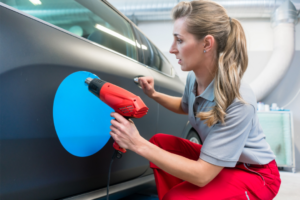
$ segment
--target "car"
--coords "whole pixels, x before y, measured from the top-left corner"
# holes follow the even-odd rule
[[[133,120],[142,136],[148,140],[156,133],[165,133],[189,139],[195,142],[201,143],[198,134],[189,124],[187,115],[175,114],[160,105],[146,95],[134,79],[143,76],[150,76],[154,78],[155,84],[155,90],[169,95],[181,97],[184,90],[184,86],[173,67],[157,47],[141,32],[137,26],[106,1],[94,0],[29,0],[0,0],[0,58],[1,62],[0,73],[0,175],[0,199],[83,199],[87,196],[97,198],[105,196],[108,171],[113,151],[113,139],[109,137],[103,146],[88,155],[79,155],[68,150],[64,145],[59,134],[56,115],[64,119],[72,118],[70,114],[63,115],[64,106],[55,108],[58,92],[67,77],[78,72],[88,72],[94,76],[121,87],[133,93],[142,99],[149,109],[148,113],[142,118]],[[113,193],[149,182],[154,180],[153,172],[149,166],[149,161],[133,152],[128,151],[122,158],[113,162],[110,185]],[[99,126],[100,133],[107,129],[99,121],[91,120],[91,124]],[[94,107],[90,110],[99,110],[99,115],[103,115],[104,109]],[[108,113],[104,119],[111,119]],[[76,126],[76,122],[66,127]],[[69,99],[70,103],[78,99]],[[75,136],[68,139],[74,140]]]

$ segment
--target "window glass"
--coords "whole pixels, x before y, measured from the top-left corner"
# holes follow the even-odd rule
[[[146,65],[162,72],[169,75],[173,75],[171,73],[171,69],[172,67],[168,61],[162,53],[156,48],[154,44],[147,39],[141,32],[137,30],[137,32],[141,41],[141,45],[140,43],[137,47],[140,48],[144,55],[144,64],[146,64]]]
[[[129,23],[117,13],[104,3],[99,0],[54,0],[0,0],[2,2],[19,10],[55,25],[75,34],[107,47],[111,49],[134,59],[137,59],[137,54],[135,38]]]

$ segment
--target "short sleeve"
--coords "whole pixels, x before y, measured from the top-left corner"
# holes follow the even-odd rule
[[[208,134],[203,144],[200,155],[200,158],[205,161],[218,166],[231,167],[235,167],[243,150],[248,137],[253,125],[253,119],[255,114],[255,110],[252,104],[244,104],[239,101],[236,101],[229,106],[226,111],[225,124],[218,123],[214,125]]]
[[[189,71],[186,81],[186,83],[184,91],[182,98],[181,105],[182,108],[185,113],[188,113],[188,100],[189,94],[190,82],[191,74]]]

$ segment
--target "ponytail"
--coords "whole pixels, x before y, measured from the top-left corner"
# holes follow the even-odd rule
[[[224,50],[220,55],[218,68],[215,76],[214,89],[215,100],[216,104],[211,111],[198,113],[197,116],[202,120],[207,120],[205,123],[210,127],[219,121],[225,123],[226,110],[236,97],[238,99],[242,102],[246,103],[240,95],[239,90],[241,82],[242,77],[247,68],[248,63],[248,59],[246,41],[245,35],[242,27],[239,21],[235,19],[229,19],[229,24],[231,28]]]

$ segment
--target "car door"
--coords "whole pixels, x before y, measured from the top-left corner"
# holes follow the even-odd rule
[[[135,46],[130,42],[135,40],[130,24],[101,1],[55,1],[62,3],[57,6],[53,0],[43,0],[43,6],[47,12],[43,12],[42,6],[34,8],[29,1],[23,1],[24,4],[19,5],[14,1],[8,1],[22,12],[0,3],[0,32],[1,48],[6,50],[0,52],[1,63],[0,74],[0,92],[1,96],[0,113],[0,149],[1,164],[0,171],[1,175],[0,184],[0,199],[57,199],[101,188],[106,186],[109,163],[114,150],[112,146],[113,140],[109,140],[104,147],[93,155],[82,157],[75,156],[68,152],[60,142],[53,122],[53,105],[58,88],[70,74],[80,71],[89,71],[104,80],[119,86],[139,96],[149,108],[148,114],[141,119],[133,119],[141,135],[147,139],[156,132],[157,105],[153,100],[148,98],[134,81],[134,77],[150,75],[149,69],[137,62],[138,53]],[[148,169],[149,161],[128,150],[120,160],[116,160],[113,165],[110,184],[116,184],[136,177],[144,173]],[[126,40],[120,38],[116,36],[123,36]],[[40,18],[31,17],[32,15]]]

